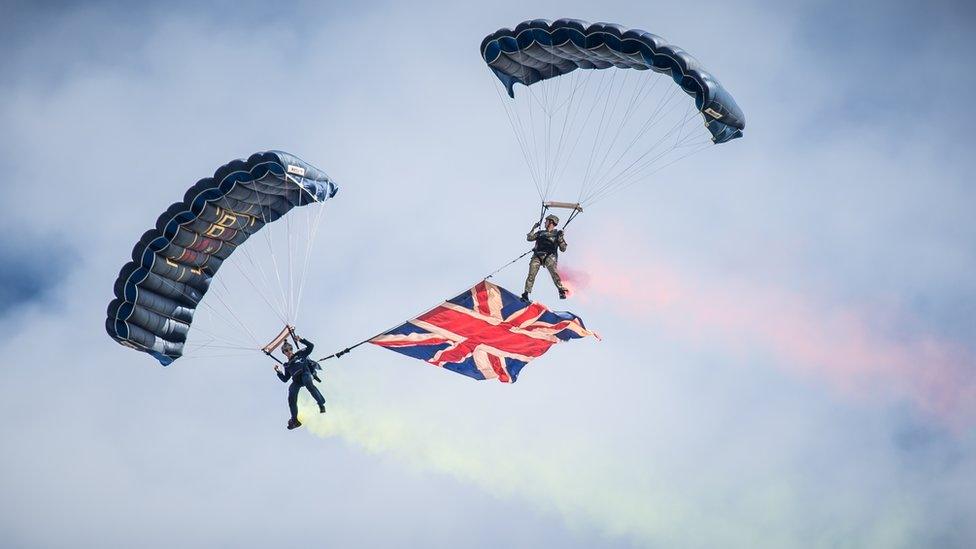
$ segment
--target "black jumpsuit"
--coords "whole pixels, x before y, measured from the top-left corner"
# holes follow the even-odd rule
[[[284,365],[284,372],[275,371],[282,383],[291,380],[288,396],[288,402],[292,420],[297,420],[297,400],[300,389],[304,386],[320,406],[324,405],[325,399],[313,382],[312,373],[313,364],[309,361],[308,357],[315,345],[304,338],[300,338],[300,342],[306,346],[295,353]]]

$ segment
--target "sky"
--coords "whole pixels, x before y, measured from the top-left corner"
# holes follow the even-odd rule
[[[965,107],[976,77],[969,55],[976,45],[974,9],[966,2],[707,2],[522,2],[493,3],[5,3],[0,32],[0,323],[0,494],[0,545],[7,547],[263,547],[267,545],[365,547],[973,547],[976,543],[976,312],[976,225],[967,159],[974,145]],[[603,337],[559,345],[524,369],[516,385],[477,382],[369,345],[324,365],[325,416],[302,397],[303,429],[287,432],[286,390],[262,355],[181,359],[168,368],[107,338],[103,320],[116,275],[142,232],[193,183],[233,159],[271,148],[293,152],[329,173],[340,185],[313,244],[299,327],[323,351],[339,350],[459,292],[524,250],[524,234],[539,212],[535,190],[477,47],[488,32],[536,17],[609,21],[654,32],[684,47],[722,79],[746,114],[745,137],[696,156],[589,208],[566,232],[570,247],[559,259],[576,292],[564,303],[541,274],[533,298],[575,312]],[[270,339],[281,327],[246,290],[226,294]],[[492,279],[518,291],[527,268],[523,261]]]

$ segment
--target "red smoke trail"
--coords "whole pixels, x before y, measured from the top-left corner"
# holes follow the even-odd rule
[[[571,297],[577,295],[581,290],[585,290],[589,285],[590,281],[590,276],[587,272],[567,267],[559,266],[557,270],[565,288],[567,289],[567,295]]]
[[[955,428],[965,428],[976,424],[976,359],[964,346],[952,341],[919,333],[894,337],[877,328],[878,321],[888,321],[890,325],[911,320],[880,318],[854,306],[839,307],[817,301],[815,297],[777,288],[698,280],[660,262],[640,265],[632,261],[616,262],[612,256],[588,258],[589,280],[588,301],[600,299],[629,314],[654,320],[680,337],[699,339],[705,338],[746,351],[759,348],[774,355],[777,366],[821,381],[845,395],[861,398],[883,396],[907,399],[921,410]]]

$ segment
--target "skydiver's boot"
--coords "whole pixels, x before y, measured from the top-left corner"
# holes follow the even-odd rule
[[[559,295],[559,299],[566,299],[567,297],[567,290],[562,288],[558,289]]]
[[[523,302],[529,302],[529,296],[528,292],[523,292],[520,297]]]
[[[287,428],[288,430],[292,430],[301,426],[303,424],[296,418],[292,418],[288,420]]]
[[[320,413],[326,413],[326,409],[324,403],[323,404],[319,404],[319,409]]]

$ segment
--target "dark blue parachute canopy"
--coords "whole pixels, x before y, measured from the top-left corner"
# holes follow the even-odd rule
[[[293,208],[327,200],[337,193],[338,187],[324,172],[290,154],[280,151],[257,152],[245,160],[235,160],[217,169],[213,176],[200,180],[185,193],[182,201],[174,203],[158,218],[155,228],[146,231],[133,248],[131,261],[124,265],[114,285],[115,298],[108,306],[106,325],[107,333],[119,343],[150,354],[165,366],[181,356],[195,309],[222,263],[240,245],[263,226],[280,218]]]
[[[723,143],[741,136],[745,125],[744,115],[729,92],[689,54],[660,37],[642,30],[625,28],[616,24],[587,22],[574,19],[561,19],[554,22],[538,19],[520,23],[514,30],[503,28],[487,36],[482,42],[480,51],[484,60],[507,89],[509,96],[514,97],[514,83],[527,85],[566,74],[578,69],[630,68],[668,74],[688,94],[695,98],[696,106],[703,116],[715,143]]]

